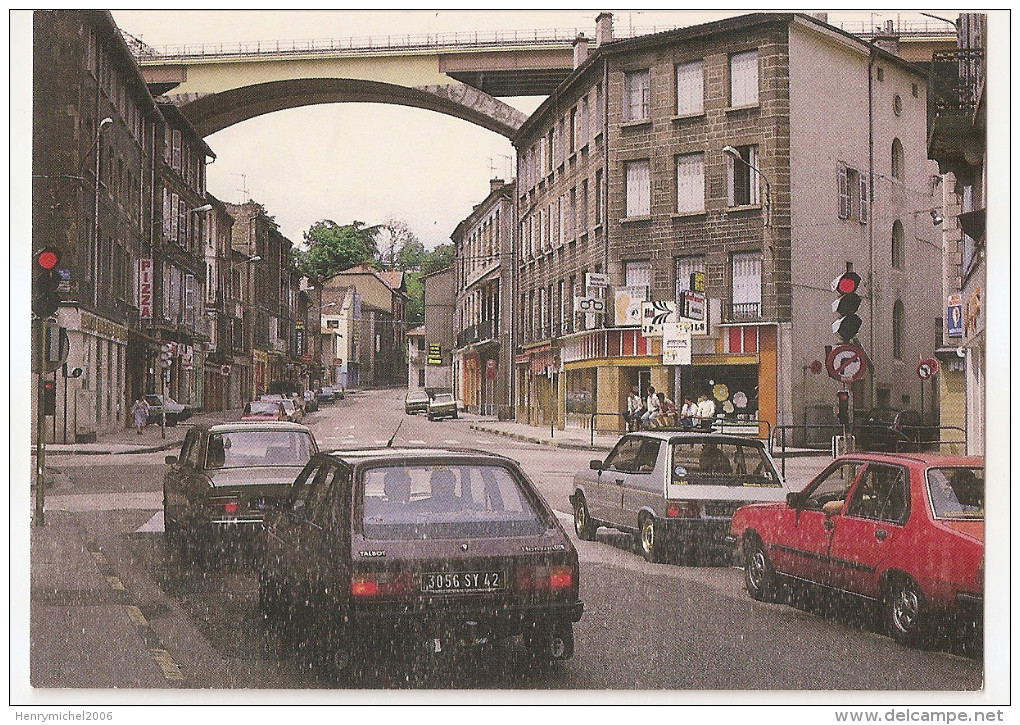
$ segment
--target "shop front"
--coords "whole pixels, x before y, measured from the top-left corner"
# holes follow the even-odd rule
[[[558,418],[558,404],[559,362],[557,352],[550,344],[532,348],[515,357],[517,381],[517,421],[536,426],[545,426],[554,425]]]

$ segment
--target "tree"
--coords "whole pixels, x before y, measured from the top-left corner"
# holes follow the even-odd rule
[[[432,251],[428,252],[421,265],[422,273],[425,275],[441,270],[452,265],[454,258],[454,245],[451,243],[436,245]]]
[[[387,268],[407,271],[419,268],[426,253],[425,248],[417,236],[410,228],[406,222],[391,217],[383,226],[384,234],[388,239],[380,239],[380,244],[382,248],[381,261]]]
[[[376,237],[381,225],[366,227],[363,222],[355,221],[348,225],[342,226],[331,220],[322,220],[312,225],[303,235],[308,250],[294,250],[294,256],[301,273],[312,278],[327,278],[352,267],[368,262],[374,264],[378,253]]]

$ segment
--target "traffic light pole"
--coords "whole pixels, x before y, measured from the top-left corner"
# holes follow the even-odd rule
[[[43,404],[44,362],[44,347],[48,332],[48,322],[46,318],[37,318],[37,333],[34,347],[35,367],[37,374],[37,395],[36,408],[37,412],[36,429],[36,488],[35,513],[33,520],[36,526],[44,526],[45,450],[45,417]]]

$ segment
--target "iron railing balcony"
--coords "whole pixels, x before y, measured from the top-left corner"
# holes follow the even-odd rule
[[[761,320],[761,302],[750,302],[748,303],[730,303],[728,321],[734,322],[753,321]]]
[[[985,73],[985,54],[982,48],[960,49],[934,52],[932,56],[929,90],[929,99],[935,116],[951,114],[973,114],[977,106]]]

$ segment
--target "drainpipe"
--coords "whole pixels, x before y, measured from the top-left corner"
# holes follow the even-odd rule
[[[874,87],[875,53],[873,48],[870,52],[868,71],[868,135],[869,157],[869,201],[867,225],[868,229],[869,273],[870,292],[869,297],[870,322],[869,327],[869,350],[872,354],[875,350],[875,302],[876,290],[875,286],[874,227],[874,203],[875,199],[874,166]],[[875,383],[873,375],[871,390],[868,394],[868,403],[867,407],[871,407],[871,401],[874,394]]]

